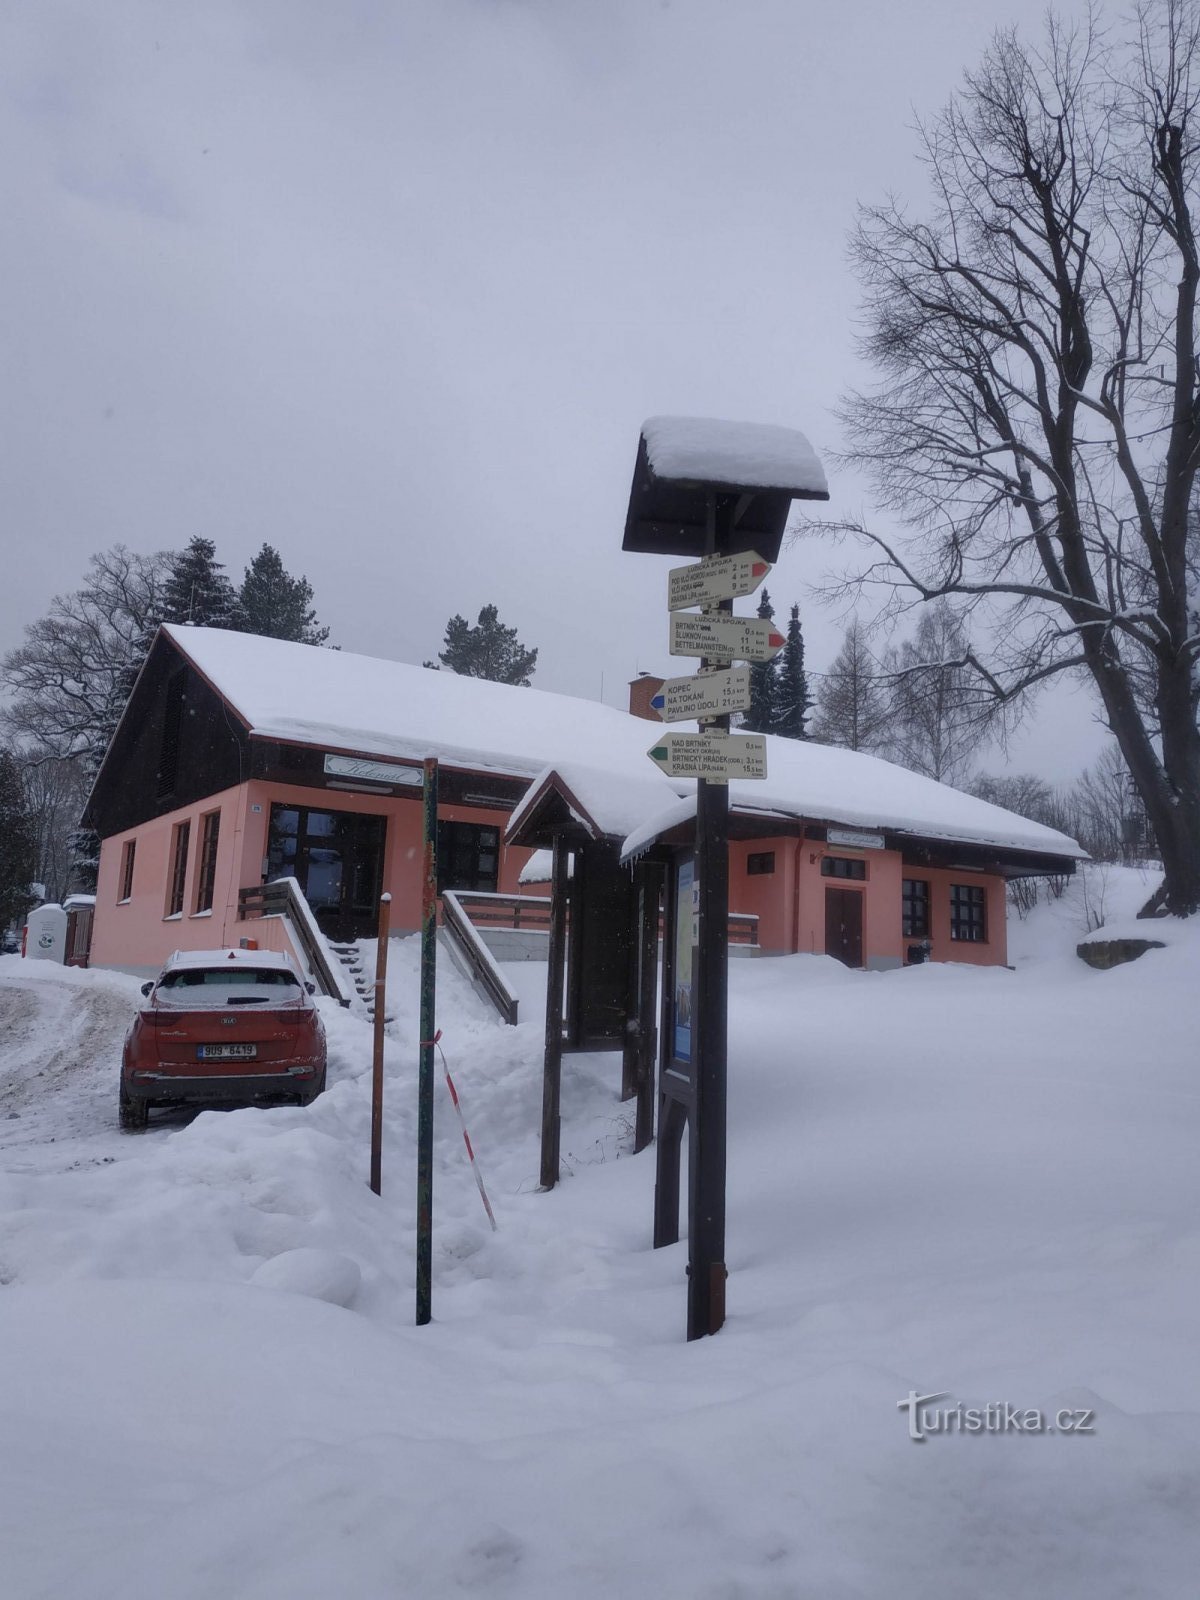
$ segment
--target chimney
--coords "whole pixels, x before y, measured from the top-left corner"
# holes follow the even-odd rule
[[[638,677],[629,682],[629,711],[632,716],[662,724],[657,712],[650,707],[650,700],[663,687],[664,679],[648,673],[639,673]]]

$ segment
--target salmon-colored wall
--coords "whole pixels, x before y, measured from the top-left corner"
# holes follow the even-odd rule
[[[781,837],[730,842],[730,911],[759,915],[759,946],[768,953],[825,952],[825,890],[834,886],[863,894],[863,956],[865,965],[903,965],[909,940],[902,933],[902,883],[906,876],[930,882],[931,960],[1000,965],[1007,961],[1005,884],[1001,877],[958,869],[905,867],[898,851],[859,850]],[[956,883],[978,884],[986,890],[986,940],[975,944],[950,938],[950,887]],[[836,880],[821,876],[821,859],[826,854],[865,860],[866,880]],[[775,873],[749,876],[746,869],[748,854],[774,851]]]
[[[175,950],[215,948],[236,944],[239,936],[257,937],[264,948],[273,948],[262,918],[244,924],[237,919],[238,889],[262,882],[272,802],[388,817],[383,886],[393,895],[392,925],[395,932],[415,931],[420,921],[422,807],[418,800],[252,781],[102,841],[92,951],[92,964],[155,968]],[[451,804],[439,805],[440,819],[496,826],[500,832],[498,890],[505,893],[524,892],[517,880],[532,851],[502,843],[508,812]],[[202,816],[219,808],[221,817],[212,913],[194,913],[199,867]],[[191,822],[183,914],[166,916],[174,828],[185,819]],[[118,903],[124,844],[136,839],[133,892],[128,903]]]
[[[758,941],[761,949],[775,953],[785,953],[795,949],[794,915],[797,847],[801,841],[793,837],[775,837],[746,841],[731,841],[729,846],[730,864],[729,906],[732,913],[758,915]],[[749,875],[747,869],[748,855],[773,852],[775,857],[774,873]]]
[[[93,965],[156,967],[175,950],[213,948],[236,942],[234,931],[246,794],[245,786],[237,786],[102,841],[98,873],[91,959]],[[203,816],[218,809],[221,815],[212,911],[195,913]],[[166,914],[175,826],[186,819],[191,823],[183,911],[174,917]],[[125,842],[136,840],[132,892],[129,902],[119,902],[120,880]]]

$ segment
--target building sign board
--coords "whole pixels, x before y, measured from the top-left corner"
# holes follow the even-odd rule
[[[731,555],[707,557],[698,563],[672,569],[668,576],[668,608],[673,611],[698,606],[707,606],[753,593],[771,571],[771,564],[753,551]]]
[[[766,741],[762,735],[732,735],[721,732],[696,734],[667,733],[646,753],[669,776],[700,778],[716,783],[724,783],[731,779],[761,779],[766,777]]]
[[[771,661],[785,644],[785,638],[770,619],[744,618],[721,613],[702,614],[674,611],[670,615],[669,654],[681,656],[695,656],[724,661],[743,660],[761,662]]]
[[[848,848],[871,849],[885,849],[885,839],[882,833],[859,829],[828,827],[826,834],[828,844]]]
[[[324,758],[324,771],[326,775],[367,782],[420,787],[423,783],[422,768],[325,753]]]
[[[649,704],[665,722],[687,721],[704,717],[728,715],[748,709],[751,703],[751,679],[749,666],[666,680]]]

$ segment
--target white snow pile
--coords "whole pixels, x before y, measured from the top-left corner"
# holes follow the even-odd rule
[[[706,418],[659,416],[648,419],[642,426],[650,469],[658,477],[699,483],[785,490],[799,497],[828,499],[828,486],[823,467],[808,438],[800,431],[786,427]]]
[[[542,1033],[535,1021],[506,1030],[450,968],[441,970],[438,1025],[500,1226],[489,1231],[445,1090],[436,1111],[433,1325],[413,1327],[418,941],[396,941],[390,956],[383,1197],[368,1190],[370,1028],[329,1004],[330,1089],[310,1107],[156,1116],[144,1136],[116,1130],[116,1061],[138,985],[120,976],[0,958],[0,1539],[6,1596],[63,1600],[314,1600],[470,1594],[593,1600],[619,1595],[887,1600],[1192,1596],[1200,1563],[1200,1370],[1194,1344],[1200,1301],[1200,1093],[1197,1088],[1200,928],[1129,966],[1098,974],[1074,957],[1075,928],[1052,931],[1040,908],[1018,971],[935,965],[871,975],[803,955],[731,965],[727,1325],[717,1338],[684,1342],[686,1245],[651,1249],[654,1153],[634,1157],[616,1054],[564,1059],[563,1183],[537,1193]],[[900,1403],[913,1391],[952,1406],[1089,1414],[1089,1432],[940,1433],[914,1444]]]

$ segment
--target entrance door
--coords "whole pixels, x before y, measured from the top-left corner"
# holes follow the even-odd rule
[[[860,891],[842,888],[827,887],[825,891],[825,952],[852,968],[862,968],[863,895]]]
[[[331,938],[346,940],[369,935],[377,928],[378,900],[381,891],[386,819],[380,816],[272,805],[268,857],[268,878],[295,875],[321,928]]]

